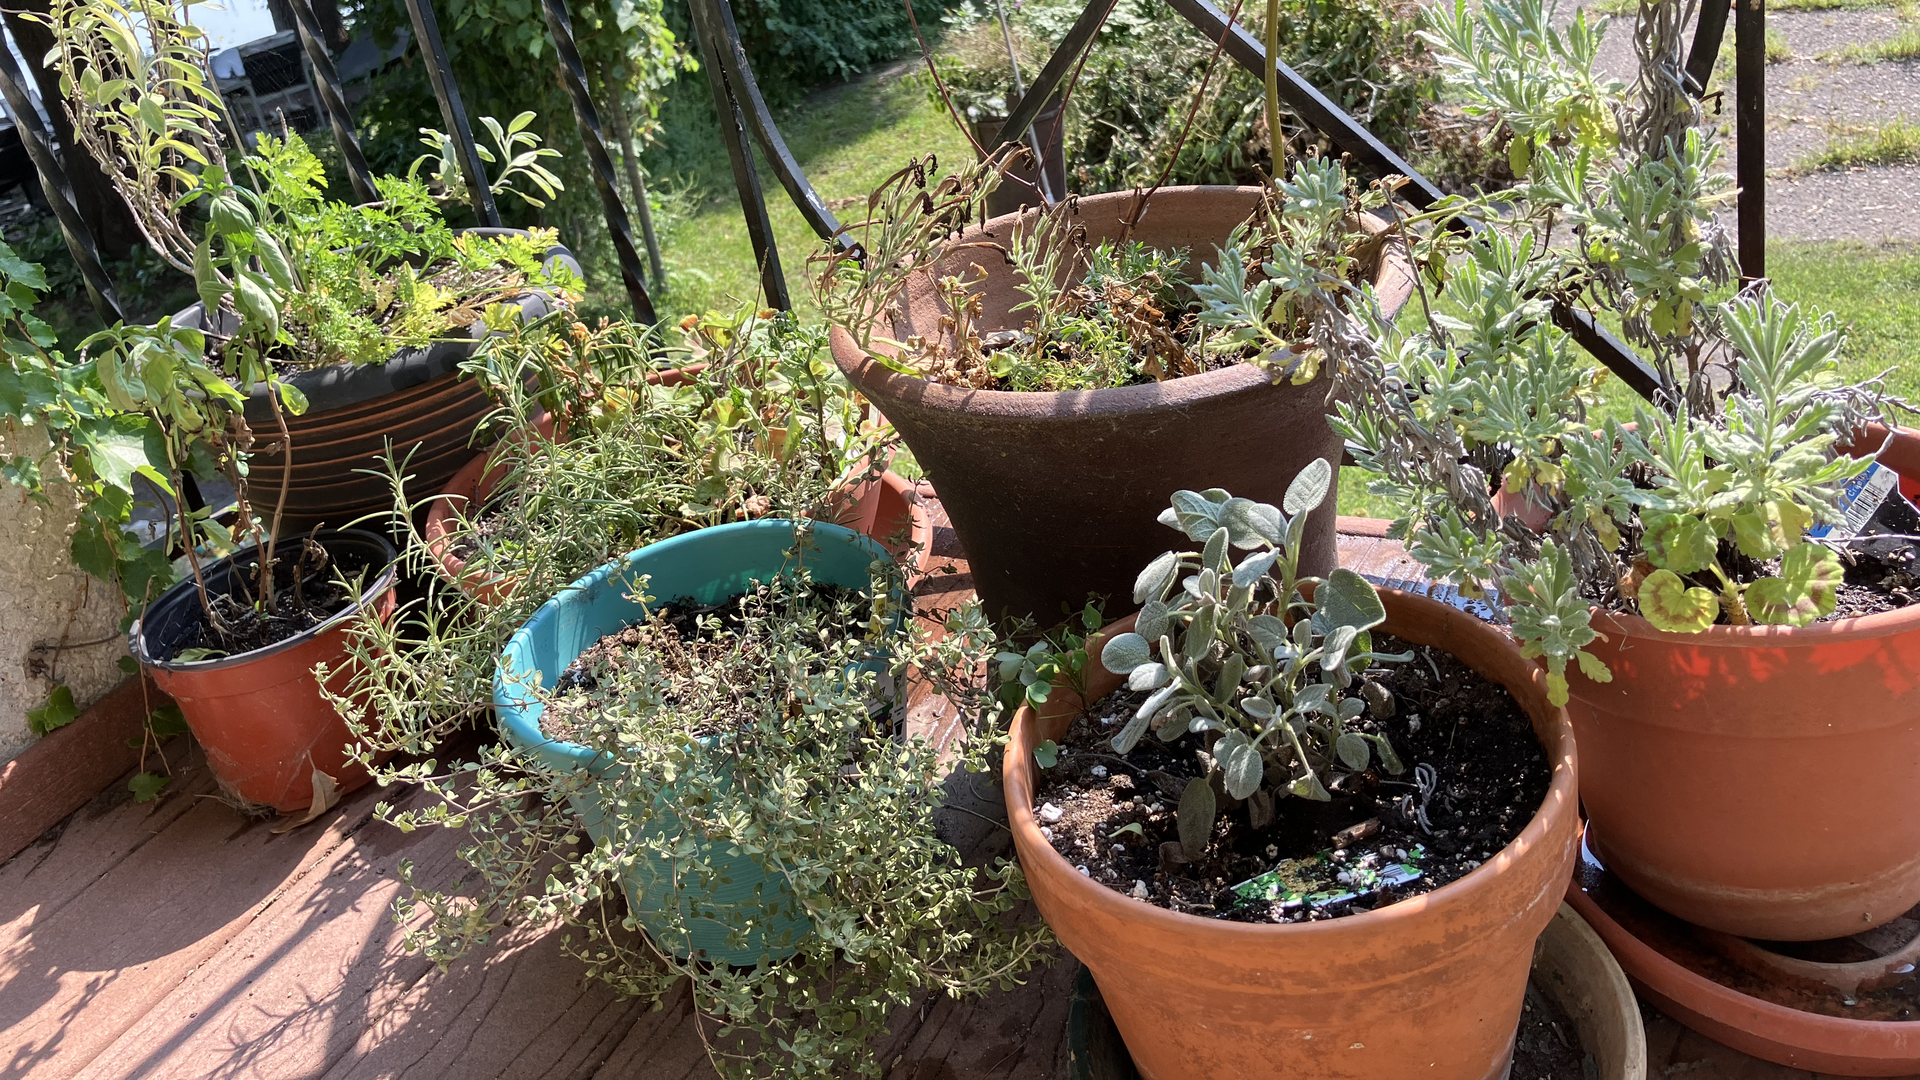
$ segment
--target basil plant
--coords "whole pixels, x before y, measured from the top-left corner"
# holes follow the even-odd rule
[[[1324,580],[1298,575],[1308,516],[1326,500],[1333,475],[1332,465],[1319,458],[1292,480],[1281,507],[1233,496],[1224,490],[1178,491],[1160,520],[1202,545],[1199,551],[1167,551],[1139,574],[1133,600],[1143,604],[1134,631],[1107,640],[1100,660],[1110,672],[1126,675],[1129,690],[1151,692],[1111,742],[1117,753],[1128,754],[1150,732],[1167,743],[1193,733],[1209,742],[1209,773],[1191,783],[1179,812],[1183,845],[1196,857],[1214,818],[1213,779],[1231,799],[1246,800],[1256,828],[1272,819],[1275,794],[1327,801],[1342,774],[1366,770],[1375,760],[1391,774],[1405,771],[1388,738],[1352,727],[1371,702],[1377,714],[1391,715],[1392,698],[1385,688],[1358,678],[1376,660],[1406,660],[1373,652],[1371,631],[1387,618],[1376,588],[1351,570],[1337,569]]]

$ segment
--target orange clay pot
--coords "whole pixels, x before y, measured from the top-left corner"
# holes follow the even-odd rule
[[[1064,736],[1079,703],[1069,691],[1056,691],[1044,716],[1024,707],[1015,717],[1003,771],[1005,795],[1016,846],[1035,901],[1050,927],[1092,973],[1141,1074],[1149,1080],[1212,1078],[1299,1080],[1494,1080],[1508,1069],[1536,939],[1555,915],[1574,863],[1578,820],[1575,743],[1564,711],[1548,705],[1540,672],[1503,633],[1448,605],[1393,590],[1380,590],[1388,615],[1385,630],[1411,642],[1439,647],[1510,690],[1530,716],[1555,771],[1546,799],[1518,838],[1481,867],[1439,890],[1371,912],[1307,925],[1266,925],[1208,920],[1136,901],[1078,873],[1042,836],[1032,812],[1035,745]],[[1095,663],[1088,687],[1096,701],[1123,683]],[[1103,637],[1132,629],[1131,616],[1103,630]],[[1087,648],[1097,658],[1101,639]]]
[[[1853,934],[1889,922],[1920,901],[1920,605],[1800,628],[1714,626],[1699,634],[1662,633],[1634,614],[1599,613],[1593,625],[1608,638],[1589,647],[1614,672],[1612,682],[1598,685],[1570,670],[1570,711],[1585,760],[1582,791],[1590,822],[1589,842],[1606,865],[1645,899],[1688,922],[1732,934],[1770,940],[1817,940]],[[1920,434],[1902,429],[1880,459],[1905,477],[1920,477]],[[1878,451],[1885,432],[1875,428],[1860,440],[1858,453]]]

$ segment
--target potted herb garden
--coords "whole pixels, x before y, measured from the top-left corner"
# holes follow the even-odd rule
[[[1025,897],[1014,865],[965,866],[934,830],[934,792],[950,766],[928,742],[905,731],[901,674],[920,633],[907,617],[904,567],[875,538],[823,521],[846,488],[847,469],[875,462],[850,392],[827,364],[822,336],[783,316],[734,337],[738,355],[707,354],[708,371],[784,373],[744,416],[719,416],[714,386],[633,383],[631,400],[563,439],[503,441],[511,473],[465,572],[512,575],[512,586],[478,598],[435,578],[428,599],[354,628],[359,677],[337,700],[369,702],[369,745],[420,756],[381,777],[425,784],[425,807],[382,813],[403,827],[440,824],[469,833],[467,885],[417,882],[400,909],[433,913],[409,941],[442,962],[464,954],[509,920],[561,918],[587,935],[577,950],[591,972],[624,993],[657,997],[688,981],[715,1064],[732,1075],[835,1077],[873,1072],[868,1044],[894,1009],[924,992],[976,993],[1017,978],[1040,960],[1044,928],[1007,919]],[[490,709],[504,737],[464,765],[435,765],[449,738]],[[427,540],[409,538],[408,566],[437,565]],[[611,326],[585,332],[604,346],[637,333]]]
[[[1337,424],[1380,492],[1401,500],[1410,552],[1470,596],[1485,594],[1527,653],[1542,660],[1553,701],[1568,704],[1581,748],[1590,844],[1606,865],[1649,901],[1701,927],[1767,940],[1819,940],[1878,927],[1920,902],[1920,813],[1910,797],[1920,746],[1920,691],[1908,674],[1920,656],[1920,615],[1903,607],[1912,583],[1916,514],[1894,481],[1920,473],[1920,440],[1882,426],[1893,404],[1877,380],[1850,381],[1840,365],[1845,335],[1830,316],[1805,311],[1758,283],[1721,302],[1712,295],[1726,277],[1725,235],[1713,217],[1728,189],[1713,132],[1693,125],[1690,99],[1663,91],[1623,100],[1591,90],[1592,38],[1583,20],[1532,45],[1515,27],[1544,25],[1537,2],[1433,15],[1434,32],[1465,90],[1514,129],[1523,183],[1494,199],[1505,223],[1463,244],[1447,287],[1450,314],[1410,329],[1377,324],[1377,344],[1345,358],[1356,377]],[[1601,373],[1547,317],[1544,294],[1558,289],[1619,314],[1627,335],[1656,362],[1660,386],[1655,402],[1602,410]],[[1678,27],[1644,26],[1645,87],[1667,87],[1684,48]],[[1503,87],[1556,86],[1566,99],[1520,107]]]
[[[1578,821],[1574,738],[1564,710],[1549,703],[1543,675],[1499,629],[1445,603],[1375,587],[1345,568],[1319,579],[1302,573],[1310,520],[1331,492],[1333,468],[1321,458],[1291,481],[1280,507],[1212,490],[1177,492],[1161,519],[1201,547],[1164,553],[1141,570],[1131,596],[1143,609],[1103,631],[1084,696],[1059,683],[1045,704],[1016,714],[1004,763],[1005,799],[1022,865],[1041,913],[1065,945],[1089,967],[1142,1076],[1425,1077],[1472,1080],[1501,1075],[1511,1053],[1537,937],[1553,918],[1574,860]]]
[[[1174,489],[1215,482],[1270,501],[1280,498],[1285,480],[1315,458],[1339,456],[1339,440],[1325,424],[1333,379],[1324,360],[1329,338],[1358,332],[1352,316],[1363,309],[1389,319],[1411,292],[1409,267],[1388,242],[1378,189],[1359,193],[1338,164],[1309,160],[1272,188],[1197,187],[1092,196],[967,228],[995,166],[930,185],[921,164],[905,170],[874,194],[867,219],[848,231],[864,248],[863,260],[823,255],[815,293],[833,325],[834,356],[844,372],[896,427],[940,494],[990,612],[1053,620],[1095,595],[1122,596],[1137,566],[1159,543],[1143,527]],[[1304,550],[1308,568],[1323,573],[1334,565],[1331,516],[1317,522]]]
[[[325,170],[299,136],[262,137],[237,166],[229,163],[221,141],[235,128],[205,71],[206,37],[171,0],[136,0],[122,7],[58,0],[42,19],[52,31],[75,138],[103,167],[157,254],[194,278],[202,302],[170,320],[207,334],[216,366],[245,395],[245,422],[265,435],[253,454],[253,479],[265,489],[284,489],[278,526],[343,525],[386,505],[386,489],[376,476],[363,475],[388,443],[413,452],[412,467],[423,482],[442,485],[465,460],[475,424],[489,407],[480,389],[458,378],[457,366],[501,306],[535,317],[577,292],[579,267],[548,231],[449,228],[428,182],[415,176],[375,178],[379,202],[354,207],[325,198]],[[524,180],[551,197],[559,182],[539,161],[557,152],[540,148],[525,113],[504,127],[490,120],[502,173],[488,182],[500,193]],[[103,360],[108,379],[135,388],[143,378],[145,350],[133,349]]]

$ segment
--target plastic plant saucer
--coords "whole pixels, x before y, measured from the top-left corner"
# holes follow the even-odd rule
[[[1904,1077],[1920,1075],[1920,974],[1902,960],[1909,942],[1891,940],[1897,930],[1820,943],[1758,944],[1696,928],[1642,900],[1600,862],[1582,835],[1581,856],[1566,898],[1602,938],[1639,992],[1664,1012],[1697,1031],[1745,1054],[1790,1067],[1843,1076]],[[1874,990],[1893,982],[1898,989]]]

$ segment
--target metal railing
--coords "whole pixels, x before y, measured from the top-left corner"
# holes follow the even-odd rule
[[[810,183],[782,137],[757,84],[728,0],[689,0],[695,36],[729,155],[766,302],[783,311],[792,306],[755,159],[756,143],[800,215],[821,239],[850,248],[844,229]],[[1764,0],[1735,0],[1738,258],[1744,279],[1764,277]],[[557,50],[561,78],[571,100],[635,318],[651,325],[657,314],[584,67],[580,61],[565,0],[542,0],[546,24]],[[122,316],[91,236],[76,209],[52,141],[27,96],[27,84],[8,50],[0,47],[0,92],[15,118],[72,255],[101,317],[113,322]],[[1280,96],[1299,118],[1374,177],[1404,176],[1401,197],[1422,210],[1443,196],[1439,188],[1284,62],[1276,64]],[[483,225],[499,225],[498,215],[430,0],[406,0],[437,102],[467,184],[472,210]],[[358,142],[355,125],[308,0],[290,0],[314,80],[357,198],[374,199],[372,176]],[[1002,150],[1031,126],[1079,64],[1118,0],[1091,0],[1000,126]],[[1657,374],[1632,349],[1571,303],[1556,301],[1555,318],[1586,349],[1642,395],[1650,397],[1658,386]],[[1173,9],[1241,66],[1264,78],[1267,57],[1261,43],[1208,0],[1168,0]],[[1728,0],[1704,0],[1686,66],[1691,92],[1702,95],[1724,38]]]

